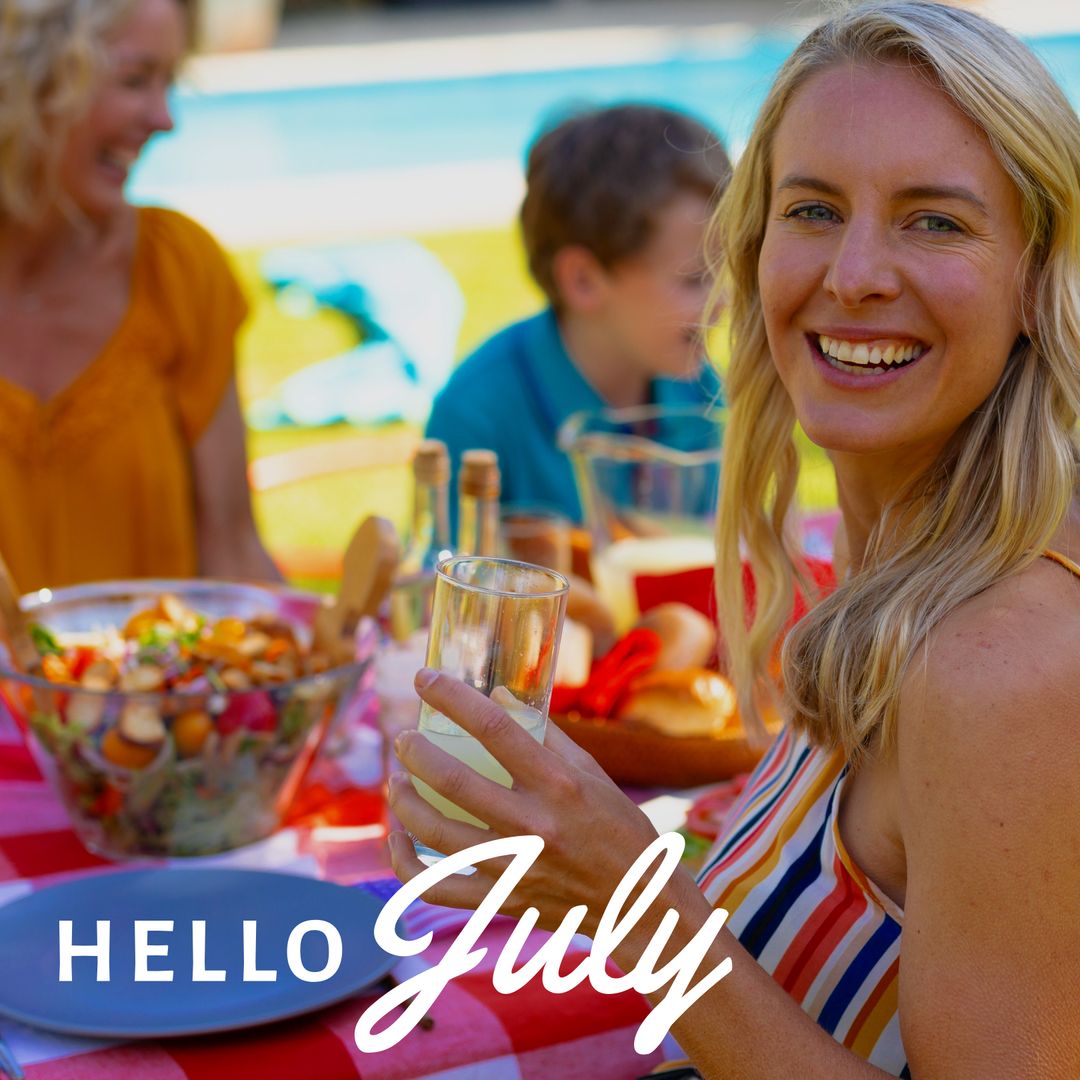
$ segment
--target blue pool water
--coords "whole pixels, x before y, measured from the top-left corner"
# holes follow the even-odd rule
[[[575,102],[601,104],[623,100],[649,100],[684,108],[711,122],[736,151],[742,144],[774,72],[795,43],[794,37],[757,36],[740,45],[720,48],[690,48],[659,61],[618,66],[316,88],[221,94],[176,93],[176,133],[155,140],[133,176],[132,195],[138,201],[169,200],[169,195],[184,187],[285,180],[369,170],[497,159],[522,159],[530,138],[546,117]],[[1034,46],[1064,86],[1075,106],[1080,104],[1080,35],[1033,39]]]

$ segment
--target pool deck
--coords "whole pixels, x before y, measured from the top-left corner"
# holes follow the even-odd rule
[[[724,39],[772,29],[808,30],[830,7],[821,0],[522,0],[501,4],[467,4],[459,7],[357,8],[342,12],[293,12],[285,17],[272,49],[202,56],[191,61],[190,72],[194,84],[210,92],[495,73],[630,62],[669,51],[684,41],[700,41],[703,36]],[[1080,4],[1068,0],[967,0],[966,4],[1024,35],[1080,32]]]
[[[818,0],[590,0],[517,1],[512,3],[468,5],[450,8],[354,9],[344,12],[300,12],[285,17],[273,48],[245,53],[225,53],[194,58],[189,71],[193,84],[212,92],[463,76],[629,63],[671,53],[685,42],[706,38],[731,39],[773,28],[810,27],[825,8]]]
[[[384,9],[372,6],[339,13],[302,12],[285,17],[273,48],[249,52],[196,56],[190,62],[185,77],[196,90],[213,93],[412,80],[647,62],[677,53],[684,44],[734,43],[768,30],[804,31],[820,19],[828,5],[815,0],[519,0],[502,5]],[[252,186],[214,186],[184,193],[179,204],[233,247],[504,226],[514,219],[523,189],[518,160],[499,160],[309,177],[300,188],[295,181],[271,181]],[[1021,34],[1066,33],[1080,31],[1080,4],[1064,0],[969,0],[972,5]]]

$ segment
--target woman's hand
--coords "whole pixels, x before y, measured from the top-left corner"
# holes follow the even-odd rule
[[[530,906],[540,911],[539,927],[555,931],[570,908],[583,904],[589,909],[580,931],[592,936],[614,890],[632,864],[657,835],[650,822],[586,754],[552,724],[542,747],[494,702],[450,677],[422,670],[415,683],[422,699],[479,739],[513,777],[512,789],[483,778],[414,731],[403,732],[394,743],[400,760],[413,773],[456,804],[490,824],[490,830],[447,819],[422,799],[406,776],[391,777],[390,806],[406,828],[431,848],[448,854],[498,837],[528,834],[541,835],[546,847],[501,910],[518,917]],[[857,1058],[812,1021],[724,928],[700,966],[706,972],[733,957],[733,973],[699,999],[673,1024],[672,1033],[707,1077],[740,1076],[759,1080],[795,1076],[816,1080],[852,1080],[886,1075]],[[664,911],[674,908],[680,917],[662,960],[689,943],[713,911],[688,874],[680,870],[672,877],[646,917],[611,955],[623,972],[636,969]],[[509,861],[484,860],[471,875],[452,875],[426,890],[423,898],[442,905],[477,908]],[[394,871],[405,882],[427,869],[417,858],[410,837],[400,830],[389,837]],[[654,1006],[663,1000],[667,987],[649,995]]]
[[[512,789],[485,778],[434,745],[416,730],[400,734],[394,746],[400,761],[410,772],[454,803],[490,825],[490,830],[446,818],[423,799],[405,775],[390,777],[390,807],[408,831],[430,848],[448,854],[502,836],[540,835],[545,849],[502,910],[516,916],[530,906],[539,909],[541,927],[556,929],[568,909],[585,903],[590,911],[581,929],[590,934],[618,884],[634,861],[658,835],[646,817],[601,770],[594,760],[551,723],[542,747],[498,705],[474,689],[446,675],[424,670],[417,675],[416,688],[423,700],[480,740],[513,778]],[[478,865],[474,875],[457,875],[432,887],[425,895],[430,902],[459,907],[477,907],[509,862],[491,859]],[[395,831],[388,840],[396,876],[406,882],[427,868],[416,856],[409,835]]]

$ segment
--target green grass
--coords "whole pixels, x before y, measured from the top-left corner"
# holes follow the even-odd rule
[[[255,511],[261,534],[272,552],[299,546],[342,551],[359,520],[372,513],[388,517],[401,529],[408,519],[410,492],[408,468],[392,467],[323,477],[255,495]],[[308,364],[340,353],[356,343],[355,329],[347,318],[331,310],[295,313],[281,307],[257,271],[263,250],[233,252],[233,263],[253,307],[238,344],[238,378],[242,400],[248,402],[271,391],[285,377]],[[457,352],[462,357],[498,328],[539,308],[543,298],[529,277],[514,228],[415,237],[441,259],[458,282],[467,301]],[[248,432],[248,453],[251,460],[309,445],[354,436],[362,430],[342,423],[328,428]],[[823,452],[803,437],[799,439],[804,461],[799,493],[804,507],[811,511],[836,506],[836,494],[832,471]]]

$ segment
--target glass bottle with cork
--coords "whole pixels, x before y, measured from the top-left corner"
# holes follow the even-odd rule
[[[389,631],[394,640],[402,642],[418,631],[426,631],[436,569],[439,563],[451,555],[449,516],[449,456],[446,445],[438,440],[428,439],[421,442],[413,459],[414,492],[412,521],[402,561],[391,593]]]
[[[453,554],[450,541],[449,504],[450,462],[446,445],[438,440],[423,440],[413,458],[414,495],[412,520],[406,540],[404,554],[391,588],[383,627],[386,638],[376,657],[375,687],[379,700],[379,723],[383,738],[383,768],[385,776],[398,767],[393,751],[393,739],[400,731],[415,728],[419,720],[420,702],[413,688],[413,677],[425,660],[436,572],[439,563]],[[386,822],[388,829],[397,825],[388,815]]]
[[[413,459],[414,493],[411,530],[401,568],[402,574],[433,573],[438,564],[452,554],[449,521],[449,489],[450,467],[448,449],[442,441],[426,438],[420,444]]]
[[[498,554],[499,540],[499,509],[501,481],[497,455],[493,450],[471,449],[462,453],[459,478],[457,554],[494,556]]]

